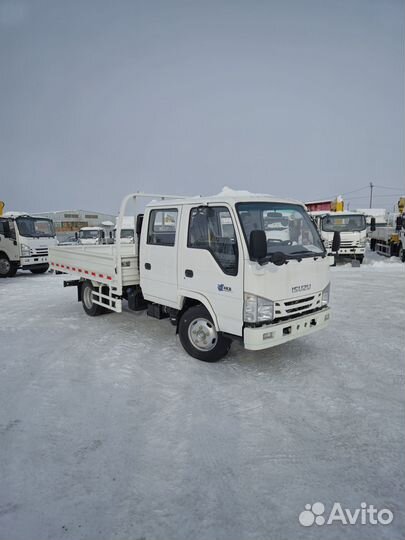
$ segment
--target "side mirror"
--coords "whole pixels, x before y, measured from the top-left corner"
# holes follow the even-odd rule
[[[396,217],[396,231],[401,231],[403,223],[403,219],[401,215]]]
[[[249,251],[251,259],[258,261],[265,258],[267,254],[267,240],[265,232],[262,230],[252,230],[250,234]]]
[[[137,215],[136,224],[136,232],[137,236],[140,236],[141,232],[144,215],[145,214],[139,214]]]
[[[376,229],[376,221],[375,217],[371,217],[370,224],[370,231],[374,232]]]
[[[103,239],[105,238],[105,232],[104,231],[100,231],[100,238]]]
[[[339,250],[341,242],[341,239],[340,232],[336,231],[334,233],[332,244],[332,252],[333,252],[337,253]]]
[[[4,237],[7,238],[11,238],[11,235],[9,223],[8,221],[5,221],[3,227],[4,225]]]

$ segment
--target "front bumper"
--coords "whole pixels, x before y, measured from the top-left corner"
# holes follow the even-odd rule
[[[277,324],[264,326],[255,328],[244,328],[244,347],[249,350],[260,350],[269,348],[292,340],[296,338],[306,336],[324,328],[328,325],[330,318],[330,308],[326,307],[318,311],[298,318],[282,322]]]
[[[339,256],[344,255],[349,255],[347,256],[354,255],[364,255],[365,253],[365,247],[341,247],[338,252],[337,255]],[[336,254],[331,252],[328,254],[332,255],[336,255]]]
[[[48,256],[33,256],[29,257],[21,257],[20,261],[20,265],[21,269],[29,269],[38,265],[41,265],[48,264]]]

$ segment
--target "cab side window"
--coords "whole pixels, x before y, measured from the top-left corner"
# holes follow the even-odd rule
[[[235,231],[229,210],[225,207],[213,207],[202,206],[191,209],[190,215],[188,237],[188,247],[198,249],[204,249],[209,251],[225,274],[232,275],[237,275],[238,271],[238,246]]]
[[[169,246],[175,246],[175,241],[177,222],[177,217],[178,213],[177,209],[157,209],[151,211],[149,217],[147,243],[152,245]]]

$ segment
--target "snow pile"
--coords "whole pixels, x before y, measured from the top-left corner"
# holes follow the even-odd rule
[[[230,197],[251,196],[268,196],[272,197],[272,196],[268,194],[258,193],[253,193],[246,190],[234,190],[226,186],[224,186],[221,192],[213,196],[216,197]]]
[[[397,257],[391,257],[384,260],[376,261],[378,260],[372,260],[368,261],[367,258],[364,262],[365,267],[382,268],[386,269],[395,267],[397,269],[401,268],[405,268],[405,264],[401,262],[399,258]]]

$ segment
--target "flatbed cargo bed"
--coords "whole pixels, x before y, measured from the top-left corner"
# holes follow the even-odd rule
[[[70,274],[74,276],[107,284],[112,287],[123,286],[139,285],[139,276],[137,246],[134,244],[120,244],[119,254],[122,276],[122,280],[120,284],[120,275],[117,271],[117,244],[106,245],[56,246],[49,249],[49,262],[51,269]]]

